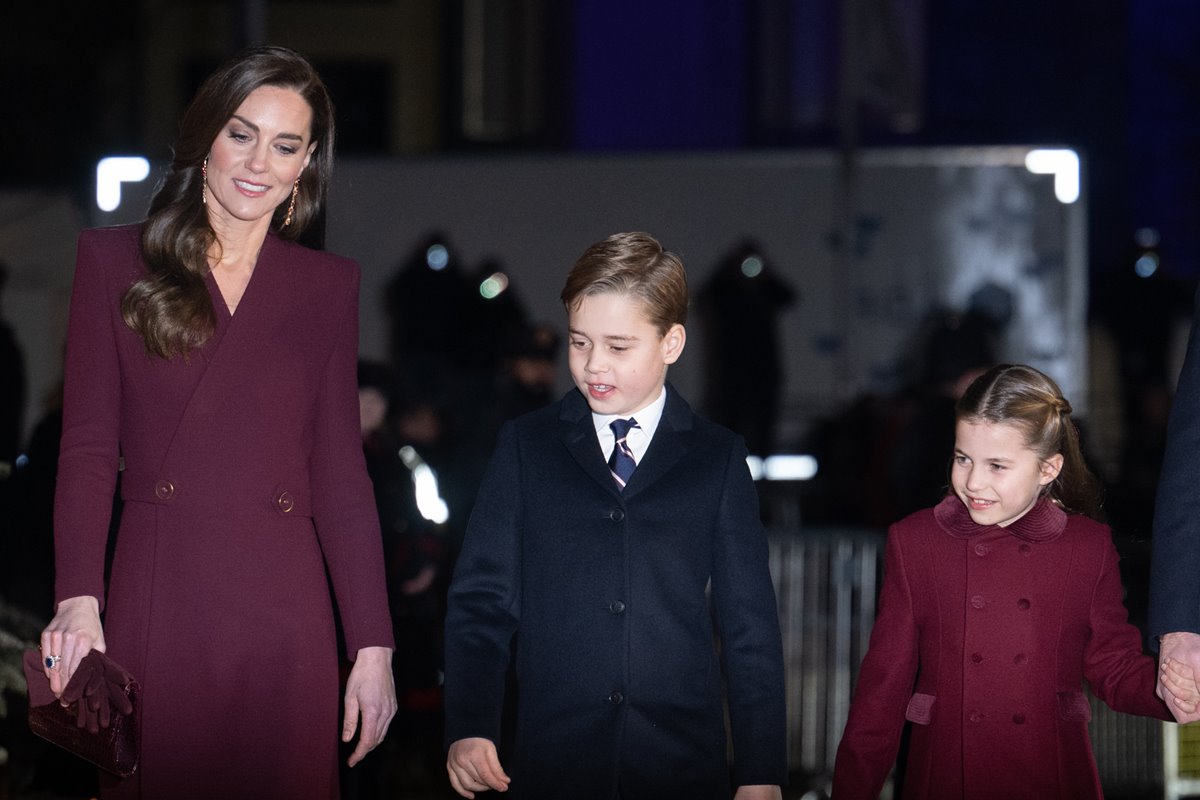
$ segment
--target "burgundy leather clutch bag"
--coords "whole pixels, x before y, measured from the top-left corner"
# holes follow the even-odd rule
[[[82,661],[65,689],[61,700],[52,693],[37,650],[24,653],[23,666],[29,689],[29,726],[34,733],[102,769],[121,777],[127,777],[136,770],[139,753],[138,709],[140,688],[131,675],[101,652],[93,649]]]

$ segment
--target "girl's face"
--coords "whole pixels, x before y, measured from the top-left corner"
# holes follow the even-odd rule
[[[306,100],[295,90],[265,84],[249,94],[213,142],[207,164],[208,211],[215,228],[221,228],[239,222],[252,222],[269,219],[277,207],[289,198],[295,181],[308,162],[315,145],[310,139],[312,111]]]
[[[1006,526],[1025,515],[1038,499],[1043,488],[1057,477],[1063,463],[1063,455],[1055,454],[1043,461],[1025,442],[1021,431],[1016,425],[983,421],[959,420],[956,426],[956,439],[951,478],[952,488],[977,524]]]

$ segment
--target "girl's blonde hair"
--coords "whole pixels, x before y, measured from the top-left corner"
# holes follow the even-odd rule
[[[1079,442],[1078,431],[1071,418],[1072,408],[1055,382],[1045,374],[1029,366],[1003,364],[994,367],[971,383],[956,405],[956,417],[959,421],[1002,423],[1014,426],[1023,432],[1025,444],[1035,452],[1041,461],[1057,454],[1063,455],[1063,465],[1057,477],[1041,490],[1067,512],[1079,513],[1103,521],[1100,484],[1086,465]]]

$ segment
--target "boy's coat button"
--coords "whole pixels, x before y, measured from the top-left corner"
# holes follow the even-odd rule
[[[618,508],[611,511],[610,510],[609,517],[610,520],[616,522],[621,522],[624,518],[624,511]]]
[[[615,705],[620,705],[623,701],[623,694],[618,691],[614,691],[608,696],[608,700],[610,704]]]

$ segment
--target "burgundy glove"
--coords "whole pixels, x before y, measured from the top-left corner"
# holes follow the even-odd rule
[[[119,715],[131,714],[133,707],[125,689],[132,679],[130,675],[97,650],[91,650],[81,661],[78,668],[61,695],[61,700],[64,704],[77,703],[77,726],[95,734],[101,728],[109,728],[114,710]]]

